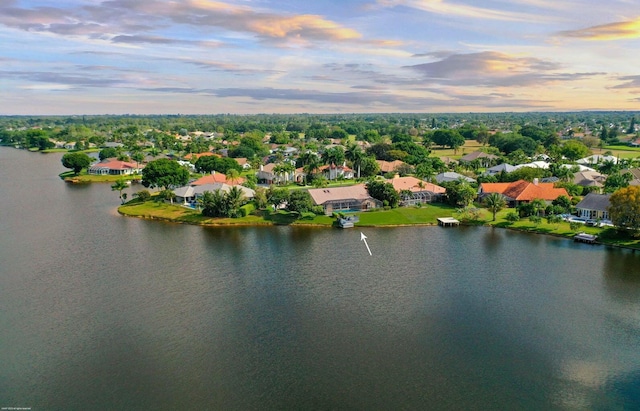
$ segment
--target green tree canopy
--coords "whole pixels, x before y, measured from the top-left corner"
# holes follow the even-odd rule
[[[166,189],[173,187],[185,186],[189,180],[189,172],[176,161],[162,158],[156,160],[150,161],[142,171],[142,184],[146,187],[151,188],[160,187]]]
[[[92,163],[92,159],[86,154],[81,152],[76,152],[72,153],[68,153],[64,154],[61,160],[62,164],[65,168],[69,168],[73,170],[75,174],[79,174],[82,169],[88,167]]]
[[[379,180],[372,180],[365,185],[370,196],[383,202],[383,204],[387,205],[393,208],[397,207],[400,200],[400,196],[391,183],[386,182]]]
[[[590,152],[589,148],[581,142],[576,140],[570,140],[565,142],[562,146],[560,150],[561,154],[571,161],[574,161],[587,156]]]
[[[627,230],[631,230],[636,236],[640,230],[640,186],[630,186],[620,189],[611,195],[610,200],[609,215],[614,225],[620,229]]]
[[[119,156],[120,152],[119,150],[113,147],[107,147],[102,149],[101,149],[98,154],[100,160],[103,160],[109,158],[116,158]]]

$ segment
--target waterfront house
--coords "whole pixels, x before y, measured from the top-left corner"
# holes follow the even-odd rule
[[[605,220],[609,220],[608,208],[610,207],[610,198],[611,194],[598,194],[593,192],[588,194],[576,205],[577,215],[582,218],[586,219]]]
[[[411,205],[428,203],[439,200],[442,195],[446,192],[445,188],[419,179],[415,177],[408,176],[404,177],[400,177],[397,175],[393,178],[387,181],[392,184],[395,190],[400,193],[401,199],[401,205],[406,206]],[[411,195],[407,194],[411,191]]]
[[[535,178],[533,182],[522,180],[506,183],[482,183],[479,188],[479,198],[481,199],[491,193],[498,193],[502,195],[508,203],[510,207],[514,207],[522,203],[530,202],[536,199],[541,199],[546,202],[550,202],[563,195],[569,197],[567,191],[563,188],[556,188],[553,183],[542,183]]]
[[[118,160],[115,158],[107,158],[89,167],[88,174],[101,175],[128,175],[140,173],[141,169],[139,166],[134,163]]]
[[[315,205],[322,206],[326,215],[330,215],[335,211],[365,211],[370,209],[382,207],[382,202],[370,196],[364,184],[352,185],[354,186],[308,189]]]
[[[197,206],[197,201],[206,191],[213,192],[220,190],[227,193],[233,186],[223,183],[217,182],[219,183],[210,183],[199,185],[190,185],[177,188],[173,190],[174,194],[176,195],[175,202],[184,205]],[[245,199],[249,200],[253,198],[255,194],[255,191],[249,188],[242,186],[236,186],[241,189]]]

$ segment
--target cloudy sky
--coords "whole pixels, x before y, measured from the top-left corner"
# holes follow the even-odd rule
[[[422,112],[458,112],[640,110],[640,9],[638,0],[143,0],[0,0],[0,114],[148,114]]]

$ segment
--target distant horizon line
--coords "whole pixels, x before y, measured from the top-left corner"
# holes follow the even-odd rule
[[[5,117],[84,117],[88,116],[97,117],[121,117],[125,116],[132,117],[159,116],[189,117],[202,116],[236,116],[240,117],[245,116],[304,116],[351,115],[444,115],[468,115],[466,114],[477,115],[514,114],[559,114],[582,113],[640,113],[640,109],[636,110],[613,109],[609,110],[601,109],[591,109],[587,110],[537,111],[517,111],[457,112],[351,112],[296,113],[255,113],[251,114],[243,113],[210,113],[206,114],[200,113],[154,113],[140,114],[132,113],[116,114],[112,113],[90,114],[0,114],[0,118]]]

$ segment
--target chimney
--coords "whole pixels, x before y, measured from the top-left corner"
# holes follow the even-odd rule
[[[539,179],[538,178],[534,178],[533,180],[533,184],[537,186],[539,182]]]

